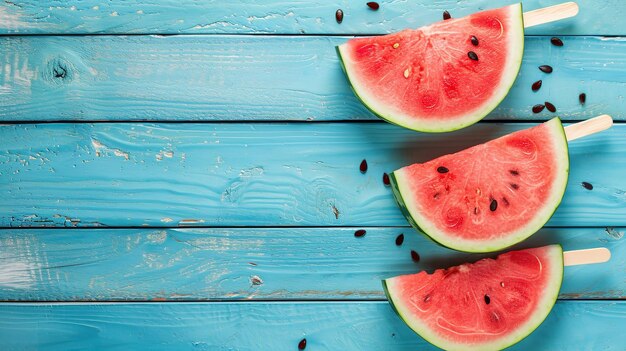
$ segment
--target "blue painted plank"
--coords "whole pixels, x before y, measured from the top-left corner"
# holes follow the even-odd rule
[[[386,123],[196,124],[120,124],[101,123],[97,124],[33,124],[0,126],[0,195],[0,226],[285,226],[403,226],[407,224],[393,200],[390,189],[382,184],[382,174],[415,162],[422,162],[447,153],[451,153],[533,124],[508,124],[483,123],[448,135],[415,133]],[[626,226],[626,178],[621,176],[626,168],[626,124],[618,124],[610,130],[570,143],[571,164],[569,186],[562,204],[548,225],[554,226]],[[369,169],[366,175],[359,173],[359,165],[364,158],[368,161]],[[584,181],[592,183],[594,187],[590,192],[580,185]]]
[[[441,247],[408,228],[365,228],[367,234],[361,238],[354,238],[355,228],[258,228],[174,229],[30,229],[0,230],[0,301],[86,301],[265,300],[321,300],[330,299],[353,300],[385,300],[380,280],[393,276],[446,267],[494,255],[475,255],[458,253]],[[558,242],[567,250],[606,247],[613,253],[609,263],[566,267],[560,297],[568,299],[609,298],[626,298],[626,283],[620,273],[626,271],[625,228],[551,228],[542,230],[526,242],[516,247],[537,247]],[[395,239],[401,232],[406,236],[402,246],[396,246]],[[417,264],[411,259],[410,250],[418,252],[421,258]]]
[[[62,304],[0,304],[0,338],[4,350],[36,349],[49,351],[97,349],[118,350],[146,349],[155,350],[295,350],[301,338],[307,338],[307,350],[433,350],[437,349],[411,331],[395,314],[386,302],[311,303],[259,303],[184,303]],[[543,324],[528,337],[509,350],[596,350],[621,351],[626,343],[626,335],[623,328],[626,317],[626,302],[620,301],[559,301]]]
[[[176,121],[207,120],[251,121],[272,120],[326,121],[331,120],[377,120],[353,94],[340,67],[334,47],[349,39],[344,37],[218,36],[140,36],[118,37],[105,36],[69,37],[0,37],[0,120],[13,121],[86,120],[172,120]],[[569,120],[579,120],[606,113],[619,120],[626,119],[623,109],[626,86],[626,42],[623,38],[565,37],[563,47],[552,47],[548,37],[528,37],[523,65],[519,77],[510,94],[488,118],[500,120],[548,119],[552,115],[546,110],[540,114],[531,114],[531,106],[548,100],[556,105],[560,115]],[[554,68],[554,73],[548,75],[538,71],[537,66],[550,63]],[[532,82],[543,79],[543,86],[537,94],[531,91]],[[578,96],[582,91],[587,94],[586,106],[579,105]]]
[[[378,1],[382,7],[377,11],[370,10],[363,1],[351,0],[347,1],[301,0],[282,1],[274,0],[258,2],[253,0],[222,1],[166,0],[128,0],[124,1],[72,0],[60,1],[48,0],[13,0],[0,3],[0,33],[27,34],[146,33],[225,33],[334,34],[386,33],[407,28],[414,28],[441,20],[443,10],[449,10],[455,18],[481,10],[498,7],[518,2],[514,0],[482,0],[464,1],[442,0],[433,2],[428,0],[398,1],[388,0]],[[578,17],[528,29],[529,34],[622,35],[626,33],[621,21],[626,14],[625,2],[618,0],[578,0],[581,9]],[[556,4],[562,1],[548,0],[524,0],[525,11]],[[335,13],[338,8],[344,11],[344,21],[340,24],[336,23]]]

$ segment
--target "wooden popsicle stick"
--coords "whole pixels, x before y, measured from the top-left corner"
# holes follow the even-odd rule
[[[579,11],[578,5],[574,2],[566,2],[556,5],[547,7],[526,12],[523,15],[524,27],[526,28],[567,18],[577,15]]]
[[[605,130],[609,128],[613,125],[613,121],[610,115],[601,115],[596,117],[568,126],[564,128],[566,135],[567,140],[570,141],[589,135]]]
[[[606,262],[610,259],[611,255],[610,251],[606,248],[594,248],[590,249],[567,251],[563,252],[564,266],[570,266],[588,264],[592,264]]]

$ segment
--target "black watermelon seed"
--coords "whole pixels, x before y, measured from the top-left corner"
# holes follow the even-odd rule
[[[371,9],[374,10],[378,10],[380,6],[377,2],[367,2],[367,6]]]
[[[537,104],[532,107],[532,112],[535,113],[540,113],[545,107],[545,106],[541,104]]]
[[[553,68],[551,66],[547,65],[542,65],[538,67],[542,72],[547,73],[551,73],[553,72]]]
[[[515,175],[513,176],[518,176],[519,174],[520,173],[516,170],[509,170],[510,174]]]
[[[342,23],[344,14],[343,15],[343,11],[340,9],[338,9],[335,14],[335,16],[337,23]]]
[[[515,183],[511,183],[510,185],[514,190],[518,190],[519,189],[519,185]]]
[[[468,57],[472,60],[477,61],[478,59],[478,57],[476,53],[472,51],[469,51],[468,53]]]
[[[354,235],[356,237],[362,237],[366,234],[366,230],[360,229],[356,231],[355,230]]]
[[[368,168],[367,160],[363,159],[359,167],[361,173],[366,173]]]
[[[479,42],[476,36],[472,35],[471,37],[471,41],[472,45],[477,46],[479,45]]]
[[[306,338],[304,338],[299,342],[298,346],[298,350],[302,350],[306,349],[307,342]]]
[[[556,107],[551,103],[546,101],[545,103],[544,103],[547,110],[553,113],[557,112],[556,111]]]
[[[581,183],[584,188],[588,190],[592,190],[593,189],[593,185],[591,183],[587,182],[583,182]]]
[[[581,93],[579,96],[579,101],[581,105],[584,105],[586,101],[586,95],[585,93]]]
[[[396,237],[395,242],[395,243],[397,246],[401,246],[403,244],[404,238],[404,234],[400,234]]]
[[[446,9],[443,13],[443,20],[446,20],[451,19],[451,15],[450,14]]]
[[[412,250],[411,251],[411,257],[414,262],[419,262],[420,258],[419,254],[416,251]]]
[[[476,216],[478,213],[478,207],[474,207],[474,210],[473,211]]]
[[[445,173],[449,172],[449,169],[443,166],[441,166],[437,168],[437,172],[441,173]]]
[[[382,179],[383,183],[385,186],[389,186],[390,184],[390,179],[388,174],[387,173],[383,173],[383,175]]]
[[[541,88],[542,84],[542,80],[537,80],[539,81],[534,82],[531,87],[532,91],[537,91]]]
[[[497,200],[493,199],[492,199],[490,203],[490,211],[496,211],[498,205]]]
[[[490,304],[490,299],[489,295],[485,294],[487,295],[484,295],[484,300],[487,305]]]
[[[563,47],[563,43],[561,39],[556,37],[552,37],[550,41],[551,41],[552,45],[561,47],[562,45]]]

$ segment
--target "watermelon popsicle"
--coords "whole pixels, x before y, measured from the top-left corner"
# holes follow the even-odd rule
[[[408,326],[430,343],[447,350],[499,350],[515,344],[533,332],[549,314],[557,299],[563,276],[564,266],[607,262],[610,258],[610,252],[605,248],[562,252],[561,245],[550,245],[544,247],[513,251],[501,254],[495,259],[485,259],[475,262],[438,270],[430,274],[424,271],[414,274],[399,276],[384,280],[383,285],[388,299],[395,311]]]
[[[390,179],[394,197],[408,221],[417,229],[439,244],[456,250],[470,252],[489,252],[498,251],[518,243],[532,235],[546,223],[560,204],[567,184],[569,169],[568,140],[573,140],[609,128],[612,124],[611,116],[603,115],[564,128],[558,117],[529,129],[521,130],[453,154],[445,155],[427,162],[410,165],[390,173]]]
[[[476,13],[466,17],[449,19],[416,29],[409,29],[382,36],[352,39],[337,48],[343,69],[357,97],[376,115],[390,122],[413,130],[427,132],[445,132],[460,129],[479,121],[495,108],[505,97],[516,79],[522,61],[524,42],[524,28],[577,15],[578,7],[575,3],[571,2],[523,13],[521,3]]]

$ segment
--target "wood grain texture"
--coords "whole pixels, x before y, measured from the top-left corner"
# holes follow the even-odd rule
[[[306,336],[308,350],[437,350],[411,331],[395,314],[386,302],[304,303],[260,303],[233,303],[71,304],[0,304],[0,338],[5,350],[27,350],[34,349],[50,351],[93,349],[122,350],[140,349],[163,350],[296,350],[299,341]],[[541,327],[509,350],[597,350],[620,351],[626,342],[623,326],[626,315],[626,302],[609,301],[583,302],[559,301]]]
[[[336,299],[347,300],[361,299],[384,300],[381,280],[393,276],[443,268],[496,255],[475,255],[458,253],[439,246],[409,228],[364,228],[367,234],[359,239],[354,236],[355,228],[282,228],[150,229],[64,229],[0,230],[0,301],[91,301],[134,300],[138,301],[213,300],[316,300]],[[623,279],[626,269],[625,228],[545,228],[517,248],[560,243],[566,251],[606,246],[613,254],[611,260],[603,264],[567,267],[560,297],[569,299],[610,298],[626,298],[626,284]],[[402,246],[396,246],[395,239],[401,232],[406,236]],[[419,253],[420,261],[416,264],[411,258],[411,249]]]
[[[40,0],[14,0],[3,2],[0,6],[0,33],[25,34],[145,33],[162,34],[193,33],[231,33],[254,34],[265,33],[288,34],[337,34],[386,33],[407,28],[414,28],[442,20],[442,12],[447,9],[455,17],[461,17],[477,11],[504,6],[518,1],[512,0],[436,1],[422,0],[408,1],[382,0],[378,11],[372,11],[366,6],[365,1],[284,0],[258,1],[249,0],[227,1],[161,0],[128,0],[124,1],[72,0],[68,1]],[[529,29],[530,34],[622,35],[626,33],[620,22],[626,13],[625,2],[618,0],[579,1],[580,13],[574,18]],[[527,0],[523,3],[526,11],[552,5],[559,2],[543,0]],[[344,13],[344,21],[339,25],[335,19],[335,11],[340,8]]]
[[[382,175],[408,164],[425,161],[444,154],[458,151],[533,124],[481,124],[450,134],[421,134],[381,122],[377,123],[207,124],[22,124],[0,126],[0,192],[4,198],[0,205],[0,226],[369,226],[403,226],[408,224],[394,202],[390,188],[383,184]],[[626,167],[626,125],[620,124],[608,130],[570,143],[570,183],[562,203],[549,224],[553,226],[626,226],[626,179],[620,175]],[[359,173],[359,165],[364,158],[370,166],[366,174]],[[593,191],[581,186],[582,181],[592,183]]]
[[[324,37],[215,35],[211,36],[174,36],[0,37],[0,120],[10,121],[91,120],[134,120],[189,121],[193,120],[232,121],[288,120],[309,121],[348,120],[377,120],[353,94],[339,64],[335,46],[346,41],[347,37]],[[624,92],[626,88],[626,41],[622,38],[564,37],[564,47],[554,47],[548,37],[527,37],[523,65],[518,79],[508,96],[487,119],[511,120],[547,119],[554,115],[546,110],[540,114],[532,114],[531,109],[533,105],[547,101],[553,103],[562,117],[568,120],[579,120],[606,113],[618,120],[624,120]],[[547,75],[536,68],[545,64],[553,65],[554,73]],[[532,82],[543,79],[543,87],[536,93],[531,90]],[[587,94],[586,106],[579,105],[578,96],[582,91]]]

